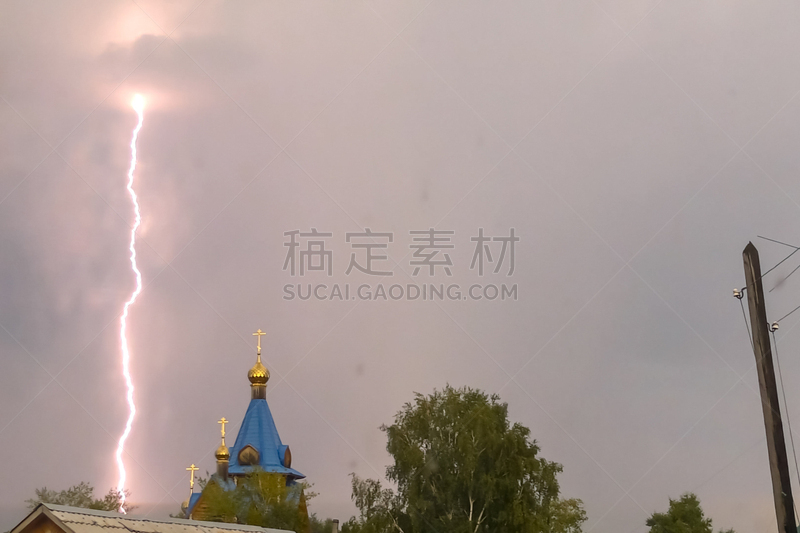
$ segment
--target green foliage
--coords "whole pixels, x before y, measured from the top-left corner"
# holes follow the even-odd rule
[[[313,512],[309,517],[310,527],[310,533],[333,533],[333,520],[331,519],[322,520],[317,517]]]
[[[449,386],[428,396],[417,394],[413,402],[405,404],[392,425],[380,428],[387,434],[387,449],[395,461],[387,470],[387,478],[398,486],[396,493],[374,480],[363,480],[354,475],[352,481],[352,497],[361,515],[344,524],[343,533],[381,533],[385,532],[422,533],[445,531],[452,533],[502,532],[515,533],[577,533],[586,519],[581,500],[560,499],[557,478],[563,467],[538,456],[539,448],[531,438],[529,428],[508,422],[507,404],[499,402],[499,397],[469,388],[455,389]]]
[[[99,499],[94,499],[94,489],[88,482],[81,482],[65,490],[57,491],[44,487],[35,490],[36,497],[25,501],[31,509],[42,503],[47,503],[75,507],[109,511],[117,511],[120,506],[121,494],[115,489],[110,489],[104,497]],[[127,513],[135,508],[128,503],[129,492],[125,490],[126,501],[122,506]]]
[[[204,480],[203,501],[207,506],[208,520],[222,522],[236,523],[296,531],[307,531],[309,520],[299,508],[301,501],[311,499],[315,494],[308,491],[310,487],[307,483],[298,483],[288,487],[282,476],[258,469],[241,478],[233,490],[224,490],[214,479]]]
[[[551,511],[549,527],[548,531],[562,533],[580,533],[582,524],[588,519],[585,511],[582,507],[582,503],[581,499],[571,498],[569,499],[559,499],[551,504]]]
[[[670,499],[669,510],[665,513],[654,513],[645,523],[650,529],[650,533],[713,533],[712,520],[705,517],[698,498],[694,493],[686,493],[677,500]],[[731,529],[719,533],[735,533]]]
[[[361,479],[352,473],[352,498],[360,512],[358,520],[354,517],[342,525],[342,533],[379,533],[393,531],[411,532],[412,531],[402,500],[389,489],[383,489],[379,481],[368,479]]]
[[[211,475],[207,469],[206,473],[205,477],[204,477],[197,475],[195,479],[195,482],[198,486],[201,493],[205,488],[208,482],[211,477]]]

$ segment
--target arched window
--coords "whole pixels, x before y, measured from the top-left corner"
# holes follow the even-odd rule
[[[291,466],[292,459],[291,452],[288,446],[287,445],[284,455],[283,460],[283,464],[286,468],[290,468]]]
[[[257,465],[259,462],[259,453],[254,447],[250,445],[246,445],[238,454],[238,461],[240,465]]]
[[[287,468],[291,468],[292,456],[288,445],[283,445],[278,448],[278,455],[280,459],[283,466]]]

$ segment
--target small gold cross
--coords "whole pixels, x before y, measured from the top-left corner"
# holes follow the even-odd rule
[[[224,418],[226,417],[222,417],[218,422],[221,426],[221,435],[224,440],[225,434],[225,426],[229,421]]]
[[[200,469],[193,464],[185,470],[190,471],[190,491],[193,491],[194,481],[194,473]]]
[[[258,354],[259,356],[261,352],[261,346],[260,342],[261,336],[266,335],[266,333],[259,329],[254,333],[251,335],[257,336],[258,342],[257,346]]]

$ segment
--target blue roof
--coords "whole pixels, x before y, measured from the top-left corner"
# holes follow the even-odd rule
[[[234,444],[230,451],[229,473],[233,475],[245,474],[257,466],[268,472],[278,473],[287,475],[290,480],[305,478],[303,474],[283,464],[286,447],[282,443],[266,399],[251,399],[248,408]],[[241,450],[248,445],[252,446],[259,453],[259,460],[258,465],[239,465],[238,457]]]
[[[201,493],[192,493],[186,510],[186,517],[190,516],[197,502],[200,497]]]

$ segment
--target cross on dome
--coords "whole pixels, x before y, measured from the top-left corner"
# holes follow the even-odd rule
[[[261,330],[260,331],[260,327],[256,332],[251,335],[256,336],[257,336],[257,353],[260,357],[261,353],[261,345],[260,341],[262,336],[267,334]]]
[[[248,373],[248,378],[253,388],[252,391],[256,395],[252,397],[265,398],[265,387],[270,375],[266,367],[262,364],[261,357],[261,336],[266,335],[260,328],[254,333],[252,335],[257,337],[257,363],[252,367]]]
[[[194,473],[200,469],[193,464],[191,464],[191,466],[186,468],[187,471],[190,471],[190,491],[193,491],[194,481]]]

